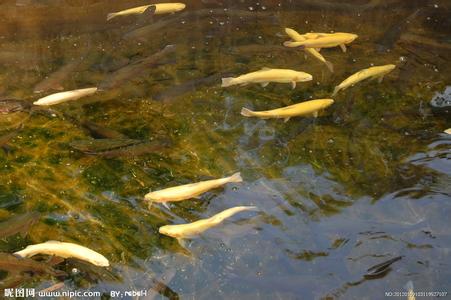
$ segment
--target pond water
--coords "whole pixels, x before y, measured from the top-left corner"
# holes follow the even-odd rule
[[[106,21],[106,14],[149,3],[145,1],[69,0],[3,0],[0,5],[0,97],[20,100],[20,109],[13,111],[3,108],[0,121],[3,149],[0,154],[0,221],[36,211],[41,217],[24,233],[1,239],[0,252],[11,253],[48,240],[72,242],[91,248],[109,258],[111,266],[103,269],[70,258],[54,266],[68,273],[64,276],[1,273],[1,287],[22,287],[42,290],[63,281],[60,291],[97,291],[107,300],[111,291],[147,291],[147,299],[383,299],[386,292],[405,291],[406,282],[413,281],[414,291],[450,291],[451,269],[451,136],[443,131],[451,127],[451,114],[434,112],[428,102],[443,94],[451,83],[451,3],[447,1],[336,1],[328,0],[270,1],[187,1],[184,11],[168,15],[125,16]],[[246,118],[239,114],[242,106],[263,111],[311,99],[329,98],[336,85],[362,68],[395,63],[396,67],[382,82],[364,81],[334,96],[335,103],[318,118],[293,118],[289,120]],[[321,54],[334,65],[334,73],[298,48],[284,48],[286,26],[302,32],[348,32],[360,35],[344,53],[338,48],[322,49]],[[230,184],[193,199],[165,206],[144,202],[144,195],[153,190],[230,175],[240,170],[245,182]],[[157,233],[159,226],[192,222],[238,205],[255,205],[260,211],[242,213],[181,246],[177,240]],[[221,78],[258,70],[264,67],[301,70],[313,74],[313,81],[301,83],[293,90],[289,84],[250,85],[221,88]],[[95,124],[123,138],[138,140],[140,147],[85,153],[74,148],[74,144],[97,138],[87,124]],[[91,96],[39,110],[24,106],[61,89],[69,90],[97,86],[103,89]],[[399,256],[403,257],[378,276],[364,277],[370,267]],[[169,45],[176,47],[147,65],[142,62]]]

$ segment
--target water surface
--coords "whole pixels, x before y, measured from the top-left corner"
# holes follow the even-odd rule
[[[96,95],[54,107],[56,112],[18,112],[0,115],[1,128],[5,134],[24,123],[22,130],[8,143],[9,151],[1,152],[0,213],[1,221],[28,212],[41,212],[41,218],[25,237],[18,235],[0,241],[0,252],[15,252],[30,244],[59,240],[81,244],[104,254],[113,265],[105,271],[69,259],[56,267],[69,272],[63,289],[99,291],[108,299],[109,291],[152,290],[157,279],[167,285],[158,297],[197,299],[383,299],[385,291],[400,291],[410,279],[417,291],[448,291],[451,274],[451,225],[451,189],[450,136],[441,132],[451,126],[450,115],[433,114],[428,103],[436,95],[451,85],[450,1],[347,1],[211,1],[188,1],[184,12],[155,18],[123,17],[106,22],[107,13],[148,3],[144,1],[6,0],[0,6],[0,94],[4,98],[15,98],[33,102],[42,96],[32,91],[48,75],[70,64],[69,73],[58,82],[66,90],[96,86],[108,79],[113,72],[150,56],[172,43],[177,49],[164,60]],[[271,109],[310,99],[329,97],[337,83],[360,69],[392,63],[398,67],[379,84],[375,81],[363,82],[336,95],[335,104],[320,118],[293,118],[289,122],[243,118],[239,112],[243,106],[260,110]],[[123,154],[107,157],[82,153],[69,146],[73,141],[93,139],[78,122],[90,121],[130,138],[147,142],[165,140],[166,146],[149,153]],[[283,49],[285,26],[304,32],[350,32],[360,35],[343,54],[339,48],[325,49],[320,52],[335,65],[335,73],[298,49]],[[211,191],[199,199],[177,203],[167,208],[156,205],[149,207],[142,197],[151,190],[230,175],[240,170],[246,182]],[[158,234],[158,226],[196,221],[236,205],[256,205],[260,213],[243,213],[181,247],[176,240]],[[252,85],[224,89],[220,87],[221,73],[238,74],[257,70],[263,67],[288,68],[312,73],[314,81],[300,84],[294,90],[286,84]],[[398,256],[404,256],[379,278],[363,280],[369,267]],[[21,281],[18,286],[42,289],[61,281],[50,276],[34,276]]]

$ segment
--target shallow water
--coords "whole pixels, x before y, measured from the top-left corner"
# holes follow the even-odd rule
[[[164,60],[91,97],[51,107],[57,112],[17,112],[0,115],[0,125],[4,134],[24,123],[22,130],[7,143],[9,150],[1,153],[0,221],[28,212],[41,212],[41,218],[24,237],[17,235],[0,241],[1,252],[15,252],[30,244],[54,240],[75,242],[104,254],[113,265],[105,271],[70,259],[56,266],[70,274],[61,280],[48,276],[27,277],[17,285],[41,290],[64,279],[64,290],[100,291],[106,300],[111,291],[148,291],[148,299],[158,280],[167,285],[156,298],[212,299],[382,299],[387,291],[402,291],[410,279],[416,291],[448,291],[451,274],[451,233],[449,217],[451,210],[451,137],[442,132],[451,126],[450,115],[433,114],[428,102],[451,85],[450,1],[370,1],[331,2],[323,1],[189,1],[183,13],[150,18],[122,17],[106,22],[107,13],[148,3],[144,1],[6,0],[0,6],[0,95],[4,98],[15,98],[33,102],[42,96],[32,92],[36,85],[61,67],[73,64],[58,82],[66,90],[95,86],[109,79],[113,72],[150,56],[172,43],[177,49]],[[310,99],[329,97],[337,83],[360,69],[390,63],[398,65],[381,83],[366,81],[337,94],[334,104],[319,118],[294,118],[289,121],[242,118],[240,108],[270,109]],[[87,155],[70,147],[73,141],[92,139],[80,123],[87,120],[116,131],[131,139],[167,144],[160,149],[135,155],[129,152],[109,156]],[[360,35],[343,54],[339,48],[324,49],[320,52],[335,65],[335,73],[299,50],[282,48],[285,26],[304,32],[351,32]],[[142,197],[151,190],[229,175],[240,170],[246,182],[216,189],[196,199],[170,205],[170,209],[155,204],[149,208]],[[237,205],[256,205],[259,213],[243,213],[181,247],[176,240],[159,234],[158,227],[167,224],[191,222]],[[311,73],[315,79],[292,90],[288,84],[252,85],[222,89],[220,83],[221,73],[241,74],[264,67],[290,68]],[[404,256],[379,278],[362,280],[369,267],[398,256]],[[184,83],[208,77],[206,81]],[[9,276],[3,274],[3,288]]]

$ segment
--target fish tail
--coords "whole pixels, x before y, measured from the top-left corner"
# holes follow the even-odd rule
[[[253,111],[252,111],[248,109],[243,107],[241,111],[241,115],[248,117],[252,117],[253,115]]]
[[[241,176],[240,172],[238,172],[234,174],[229,177],[229,182],[242,182],[243,180]]]
[[[229,77],[225,78],[222,78],[222,83],[221,87],[226,87],[231,86],[235,83],[232,81],[236,78],[233,77]]]
[[[334,73],[334,67],[332,63],[328,61],[325,61],[325,63],[327,67],[331,73]]]
[[[107,21],[108,21],[117,16],[117,13],[109,13],[107,16]]]
[[[336,87],[335,88],[333,92],[332,97],[336,95],[340,89],[340,87],[338,86]]]

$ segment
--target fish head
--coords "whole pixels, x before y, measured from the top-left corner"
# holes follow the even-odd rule
[[[162,234],[172,237],[177,238],[183,237],[182,236],[180,231],[176,226],[166,225],[159,228],[159,233]]]
[[[184,9],[185,9],[186,5],[183,3],[173,3],[174,7],[175,12],[176,11],[180,11]]]
[[[334,100],[332,99],[323,99],[323,108],[326,108],[330,106],[334,103]]]
[[[303,72],[297,72],[296,76],[295,77],[294,81],[298,82],[311,81],[313,78],[314,77],[310,74]]]
[[[346,39],[345,43],[348,44],[346,43],[350,43],[352,42],[359,37],[357,36],[359,35],[355,34],[346,33],[345,35]]]
[[[109,265],[109,261],[106,258],[101,255],[98,255],[90,257],[89,261],[93,264],[97,266],[106,267],[110,266]]]
[[[392,64],[388,64],[390,65],[386,65],[386,69],[387,73],[390,72],[396,68],[396,65]]]

